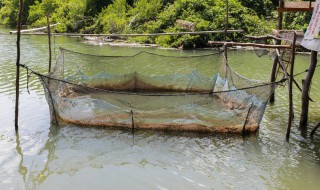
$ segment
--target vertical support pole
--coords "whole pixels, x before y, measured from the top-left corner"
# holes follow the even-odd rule
[[[50,23],[49,12],[46,16],[47,22],[47,29],[48,37],[49,53],[49,66],[48,73],[52,72],[51,71],[51,66],[52,58],[51,53],[52,55],[51,46],[51,34]]]
[[[275,82],[276,80],[276,74],[278,63],[278,57],[276,57],[274,61],[273,66],[271,71],[271,75],[270,80],[271,82]],[[278,30],[282,30],[283,22],[283,12],[278,12]],[[270,100],[269,100],[272,104],[275,100],[275,91],[273,91],[270,97]],[[284,5],[284,4],[283,0],[279,0],[279,7],[283,7]],[[282,44],[281,43],[280,39],[279,41],[278,39],[275,44],[278,45]]]
[[[283,26],[283,12],[278,12],[278,30],[282,30]],[[279,7],[284,7],[284,0],[279,0]]]
[[[272,67],[270,80],[272,84],[273,83],[276,81],[276,75],[278,63],[279,59],[278,61],[278,55],[274,60],[273,66]],[[270,96],[270,103],[273,103],[275,100],[275,91],[273,91]],[[280,43],[279,39],[276,43],[277,45],[281,44],[277,42],[279,41]]]
[[[15,131],[18,132],[18,128],[19,108],[19,97],[20,75],[20,46],[21,28],[21,23],[23,7],[23,0],[19,0],[19,10],[17,26],[17,52],[16,69],[16,93],[15,110]]]
[[[317,62],[317,51],[311,51],[311,60],[308,71],[304,79],[303,78],[302,91],[302,95],[301,100],[302,102],[300,124],[300,129],[303,131],[301,132],[306,131],[307,127],[308,116],[309,102],[309,92],[311,84],[312,78],[314,74],[316,68]]]
[[[225,72],[225,78],[228,79],[228,71],[229,73],[228,66],[229,68],[228,61],[228,50],[227,43],[225,43],[223,47],[224,49],[224,58],[226,63],[225,66],[226,67],[225,70],[226,74]]]
[[[225,22],[224,37],[224,41],[227,41],[227,34],[228,26],[229,12],[229,7],[228,0],[226,0],[226,15]]]
[[[290,70],[289,87],[289,111],[288,124],[286,136],[286,139],[289,140],[292,123],[294,116],[293,98],[293,83],[294,77],[293,79],[294,71],[295,56],[296,42],[296,37],[297,35],[295,31],[293,34],[292,48],[291,57]]]

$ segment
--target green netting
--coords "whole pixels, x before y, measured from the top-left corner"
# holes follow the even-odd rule
[[[212,132],[239,132],[243,130],[251,132],[257,130],[271,93],[275,89],[276,83],[263,83],[245,78],[233,71],[226,61],[224,55],[219,52],[198,56],[169,56],[143,52],[130,56],[98,56],[74,52],[69,50],[61,49],[59,57],[53,70],[49,76],[39,75],[44,85],[48,102],[50,106],[52,120],[86,126],[97,126],[131,128],[139,128]]]

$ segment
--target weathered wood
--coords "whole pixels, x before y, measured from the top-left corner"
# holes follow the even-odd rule
[[[272,48],[285,49],[289,49],[292,47],[289,45],[271,45],[265,44],[249,43],[245,43],[231,42],[215,41],[209,41],[208,43],[212,45],[225,45],[229,47],[238,46],[248,46],[264,48]]]
[[[289,111],[288,124],[286,136],[286,139],[289,140],[290,136],[290,134],[292,123],[294,116],[293,98],[293,90],[294,70],[295,56],[296,42],[296,38],[297,36],[295,31],[293,35],[293,40],[291,54],[290,72],[289,81]]]
[[[313,10],[315,3],[316,2],[304,1],[287,1],[286,3],[285,1],[283,6],[279,6],[279,8],[277,9],[279,13],[286,12],[311,12]]]
[[[253,40],[266,40],[271,39],[280,40],[282,39],[275,36],[270,35],[262,36],[254,36],[246,35],[245,37],[250,39]]]
[[[282,30],[283,22],[283,13],[282,12],[278,12],[278,30]],[[279,9],[284,7],[284,1],[283,0],[279,0]]]
[[[271,82],[275,82],[276,80],[276,74],[278,66],[279,59],[278,55],[274,60],[271,72],[270,80]],[[282,30],[283,22],[283,14],[284,13],[280,12],[278,14],[278,30]],[[269,100],[272,104],[275,100],[275,91],[273,91],[270,96],[270,100]],[[279,8],[284,6],[284,4],[283,0],[279,0]],[[281,39],[276,39],[275,45],[281,45]],[[277,35],[276,37],[278,37]],[[273,35],[274,37],[274,34]]]
[[[25,33],[37,31],[47,29],[47,26],[45,26],[43,27],[31,29],[22,30],[19,32],[24,33]],[[61,23],[58,23],[50,25],[50,27],[53,27],[58,25]],[[10,34],[15,34],[18,32],[16,31],[10,31]]]
[[[51,43],[51,36],[50,21],[49,14],[46,15],[47,23],[47,29],[48,33],[47,31],[48,36],[48,40],[49,52],[49,64],[48,73],[52,72],[51,71],[52,54]]]
[[[276,74],[278,66],[278,60],[279,62],[278,58],[279,60],[278,55],[274,60],[274,61],[271,72],[270,81],[272,83],[276,81]],[[272,103],[275,101],[275,92],[273,91],[270,96],[270,98],[269,102]],[[278,44],[280,44],[279,42]]]
[[[23,0],[20,0],[19,3],[18,24],[17,22],[17,51],[16,68],[16,92],[15,109],[15,130],[17,133],[18,129],[19,109],[19,95],[20,77],[20,47],[21,27],[21,23],[23,7]]]
[[[317,52],[315,51],[311,51],[311,60],[308,71],[303,81],[302,88],[302,95],[301,100],[302,102],[300,122],[299,126],[302,131],[306,131],[307,127],[308,116],[309,102],[309,93],[312,79],[316,68],[317,62]]]
[[[193,35],[212,34],[220,34],[226,32],[223,30],[218,30],[216,31],[203,31],[189,32],[185,32],[167,33],[161,33],[143,34],[86,34],[68,33],[53,33],[50,35],[59,36],[89,36],[108,37],[129,37],[148,36],[161,36],[166,35],[170,36],[179,35],[187,35],[185,34]],[[21,33],[24,35],[48,35],[45,33]],[[228,33],[243,32],[243,30],[227,30]]]
[[[277,30],[273,29],[272,31],[272,35],[279,38],[284,41],[286,41],[292,43],[293,35],[294,31],[296,34],[296,45],[300,45],[304,37],[304,32],[300,30]]]

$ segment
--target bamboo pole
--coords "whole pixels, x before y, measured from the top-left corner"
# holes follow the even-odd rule
[[[289,83],[289,111],[288,124],[286,136],[286,139],[289,140],[290,136],[290,134],[292,123],[294,116],[293,98],[293,91],[294,69],[295,57],[296,41],[297,35],[295,31],[293,34],[293,41],[292,46],[291,59]]]
[[[49,14],[46,15],[47,23],[47,31],[48,37],[49,53],[49,66],[48,73],[52,72],[51,71],[52,54],[51,45],[51,34],[50,25],[50,21]]]
[[[82,37],[86,36],[101,37],[130,37],[149,36],[161,36],[166,35],[170,36],[179,35],[187,35],[185,34],[193,35],[212,34],[220,34],[225,32],[225,30],[219,30],[215,31],[205,31],[187,32],[182,32],[164,33],[160,33],[142,34],[87,34],[69,33],[52,33],[53,36],[78,36]],[[48,35],[45,33],[22,33],[20,34],[27,35]],[[227,30],[228,33],[243,32],[243,30]]]
[[[306,131],[307,127],[308,116],[309,102],[309,94],[312,78],[314,74],[316,68],[317,62],[317,52],[315,51],[311,51],[311,60],[308,71],[304,79],[303,78],[302,91],[302,95],[301,99],[302,103],[302,109],[301,113],[300,124],[299,125],[302,132]]]
[[[18,127],[19,109],[19,97],[20,75],[20,42],[21,32],[20,34],[21,28],[21,23],[23,7],[23,0],[19,0],[19,10],[17,26],[17,52],[16,69],[16,93],[15,110],[15,129],[16,133],[18,131]]]

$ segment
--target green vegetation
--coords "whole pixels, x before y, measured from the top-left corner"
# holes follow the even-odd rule
[[[38,27],[46,25],[46,15],[49,14],[51,19],[51,23],[62,23],[55,28],[56,32],[102,33],[150,33],[192,31],[215,30],[222,30],[225,26],[225,15],[226,5],[225,0],[24,0],[23,24]],[[244,29],[243,34],[228,34],[229,40],[244,41],[243,35],[248,34],[256,35],[270,33],[271,29],[276,27],[276,7],[279,0],[229,0],[229,29]],[[208,40],[223,40],[223,35],[212,35],[190,36],[186,35],[184,36],[135,37],[128,40],[144,43],[156,43],[162,46],[169,47],[182,47],[189,48],[205,46]],[[0,0],[0,24],[12,27],[16,26],[18,0]],[[311,14],[299,13],[284,14],[285,27],[292,29],[301,29],[306,28]]]

